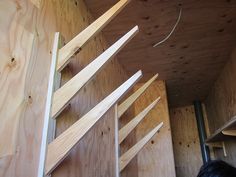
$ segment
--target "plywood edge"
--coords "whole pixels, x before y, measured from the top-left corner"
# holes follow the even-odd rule
[[[120,157],[120,173],[129,163],[142,149],[149,141],[159,130],[163,125],[163,122],[161,123],[153,129],[143,138],[131,148]]]
[[[141,94],[142,96],[142,92],[143,94],[144,92],[151,84],[158,76],[158,74],[155,75],[140,88],[134,93],[129,97],[122,103],[119,105],[118,106],[118,117],[121,117],[124,113],[135,101]]]
[[[149,105],[141,112],[126,125],[119,131],[119,144],[123,141],[136,126],[141,122],[144,118],[156,105],[160,100],[160,97],[159,97]]]
[[[59,51],[59,56],[58,61],[57,70],[60,71],[68,64],[72,56],[80,50],[81,50],[84,45],[94,36],[99,32],[116,16],[130,1],[131,0],[120,0],[120,1],[90,25],[80,33],[62,48]]]
[[[52,109],[52,117],[54,118],[66,107],[69,102],[84,85],[90,80],[91,80],[94,75],[99,71],[100,71],[103,66],[111,59],[137,34],[138,30],[138,26],[136,26],[133,28],[116,42],[87,66],[80,72],[64,85],[54,93]]]
[[[70,151],[95,124],[125,93],[139,80],[142,75],[142,71],[139,71],[135,74],[129,79],[109,95],[75,123],[60,135],[52,142],[49,144],[48,148],[46,164],[46,171],[45,169],[46,174],[48,174],[52,172],[52,170],[56,168],[64,158],[68,155]]]

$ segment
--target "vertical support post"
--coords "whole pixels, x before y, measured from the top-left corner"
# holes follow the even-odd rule
[[[48,132],[51,115],[51,109],[53,97],[54,89],[54,82],[56,73],[57,59],[58,58],[59,32],[58,32],[56,33],[55,34],[53,48],[52,54],[52,58],[49,76],[48,89],[47,93],[46,106],[45,110],[43,127],[42,134],[41,146],[40,151],[39,164],[38,169],[38,173],[37,177],[42,177],[46,174],[44,172],[45,166],[45,162],[47,153],[48,137]]]
[[[48,135],[48,143],[50,143],[55,139],[56,131],[56,119],[50,118],[49,122]],[[54,81],[54,85],[53,92],[57,91],[56,90],[60,88],[61,84],[61,72],[59,72],[56,70]],[[65,40],[63,36],[59,33],[58,46],[58,50],[64,46]]]
[[[115,160],[116,166],[115,173],[116,173],[115,175],[116,177],[120,177],[119,166],[119,122],[118,118],[119,120],[118,115],[118,106],[116,103],[115,108]]]
[[[202,156],[203,163],[206,164],[210,159],[210,155],[209,148],[205,145],[206,133],[204,119],[203,115],[202,106],[200,101],[194,101],[195,116],[196,116],[198,131],[200,143]]]

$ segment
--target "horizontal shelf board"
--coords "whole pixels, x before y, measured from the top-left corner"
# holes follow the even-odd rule
[[[232,139],[232,136],[228,136],[223,134],[222,131],[229,130],[236,130],[236,116],[233,117],[233,118],[220,128],[213,133],[215,134],[213,134],[205,141],[206,143],[220,141],[231,139]]]

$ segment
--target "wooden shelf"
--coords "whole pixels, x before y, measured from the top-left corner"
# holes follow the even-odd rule
[[[236,117],[235,115],[232,119],[223,126],[217,130],[216,130],[214,134],[213,134],[205,141],[206,143],[215,142],[224,141],[233,137],[234,136],[236,136],[235,132],[236,128]]]

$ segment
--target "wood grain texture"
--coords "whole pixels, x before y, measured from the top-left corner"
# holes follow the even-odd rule
[[[13,97],[9,97],[3,102],[8,103],[15,115],[13,116],[19,120],[13,123],[18,124],[15,143],[16,147],[14,154],[0,158],[0,176],[9,177],[22,177],[29,176],[36,177],[38,168],[42,129],[45,106],[49,72],[51,60],[50,51],[52,46],[53,36],[55,29],[55,23],[51,23],[54,19],[50,11],[45,10],[40,13],[38,8],[36,8],[29,0],[15,1],[0,1],[0,8],[1,44],[0,49],[2,54],[1,59],[0,74],[5,73],[6,61],[10,61],[14,65],[9,65],[9,69],[14,73],[15,73],[13,78],[10,73],[8,75],[10,86],[8,89],[8,94],[11,89],[14,89]],[[12,109],[16,106],[13,106],[14,102],[19,103],[17,99],[22,99],[17,111]],[[20,47],[17,51],[13,51],[16,43]],[[7,88],[7,84],[1,86],[1,90],[5,90]],[[47,1],[46,4],[50,9],[52,3]],[[7,78],[1,77],[0,82],[3,82]],[[34,43],[29,42],[34,35]],[[18,72],[23,66],[25,67],[19,74]],[[6,113],[4,117],[10,118]],[[21,28],[23,33],[19,32]],[[44,19],[45,15],[48,17]],[[0,144],[5,143],[1,141]]]
[[[224,136],[226,135],[222,132],[227,131],[231,131],[232,129],[232,131],[236,129],[236,116],[233,117],[233,118],[229,120],[226,124],[223,125],[213,133],[210,135],[208,137],[206,141],[207,142],[212,142],[223,141],[228,139],[231,137]]]
[[[79,143],[74,147],[70,153],[56,169],[52,172],[52,177],[85,177],[83,176],[92,177],[107,177],[114,176],[115,172],[115,142],[114,137],[115,115],[113,107],[105,114],[101,120],[94,125],[94,128],[89,131]],[[60,114],[57,120],[57,131],[56,136],[58,136],[84,115],[127,79],[127,75],[119,64],[115,58],[110,62],[83,88],[80,91],[71,101],[67,108]],[[61,0],[57,5],[54,12],[58,18],[57,22],[61,33],[65,38],[66,42],[71,40],[76,35],[94,21],[94,19],[90,14],[83,1],[71,1],[68,5],[68,1]],[[62,85],[67,82],[90,63],[105,50],[109,46],[104,38],[102,34],[98,34],[94,39],[89,41],[84,49],[80,51],[62,72]],[[63,21],[67,23],[69,25],[64,25]],[[61,14],[68,14],[65,16],[61,16]]]
[[[164,81],[154,81],[150,87],[146,91],[134,104],[135,114],[139,113],[142,110],[160,95],[161,99],[157,106],[152,109],[152,110],[141,123],[136,128],[136,135],[135,135],[137,139],[141,139],[147,132],[160,122],[164,122],[164,126],[161,129],[159,134],[152,139],[137,156],[138,167],[137,170],[138,176],[149,177],[175,177],[175,169],[173,149],[172,142],[172,138],[170,126],[169,113],[167,101],[166,89]],[[134,89],[136,90],[140,88],[143,84],[139,84],[135,85]],[[123,170],[124,172],[127,168]]]
[[[120,147],[119,150],[120,150],[119,155],[124,153],[130,149],[135,143],[137,143],[136,133],[136,129],[133,130],[133,131],[129,133],[129,134],[119,146]],[[119,172],[120,177],[127,177],[134,176],[138,176],[138,171],[137,156],[135,156],[126,168],[127,169],[123,170],[120,174],[120,169]],[[118,120],[119,122],[119,128],[121,128],[128,124],[137,114],[135,114],[134,106],[131,106],[122,116],[122,118]],[[134,89],[133,88],[131,92],[126,95],[121,102],[127,98],[134,93]]]
[[[128,47],[118,55],[119,60],[128,74],[134,72],[138,66],[144,71],[143,83],[158,71],[161,80],[166,80],[169,98],[169,104],[173,107],[177,107],[187,105],[191,105],[193,100],[197,98],[203,100],[205,99],[209,91],[228,59],[231,51],[236,43],[236,13],[235,9],[236,5],[236,1],[228,0],[211,0],[199,1],[195,0],[169,1],[145,0],[132,1],[120,14],[118,18],[110,23],[104,30],[104,34],[108,41],[113,41],[117,36],[121,34],[132,26],[133,22],[138,23],[141,30],[136,39],[132,41]],[[85,0],[93,15],[97,17],[112,4],[116,1],[114,0],[102,0],[104,1]],[[182,16],[180,22],[172,36],[163,44],[155,48],[152,47],[155,43],[160,41],[167,36],[175,24],[179,14],[179,7],[182,7]]]
[[[1,120],[0,129],[0,158],[9,155],[13,155],[16,153],[18,134],[19,124],[27,104],[25,92],[25,88],[29,74],[29,70],[31,66],[30,58],[32,53],[32,49],[34,37],[34,34],[31,33],[24,29],[24,27],[15,23],[14,26],[16,28],[9,31],[10,41],[8,41],[7,37],[4,37],[7,31],[0,31],[0,35],[2,38],[0,45],[0,59],[1,57],[0,66],[0,71],[1,75],[0,84],[1,91],[0,96],[0,122]]]
[[[11,48],[18,44],[17,38],[22,47],[29,44],[23,42],[26,38],[30,38],[31,34],[35,35],[35,41],[33,45],[33,52],[31,53],[30,62],[25,78],[15,75],[9,88],[14,89],[13,96],[4,101],[4,103],[11,102],[8,106],[12,105],[16,98],[20,97],[20,94],[16,88],[21,84],[14,84],[25,79],[24,90],[24,98],[22,106],[19,110],[20,115],[16,141],[16,150],[14,155],[10,155],[0,158],[0,176],[9,177],[36,177],[38,168],[40,146],[44,113],[49,72],[51,60],[51,52],[53,41],[54,33],[59,30],[67,42],[88,26],[94,20],[89,11],[82,0],[42,0],[40,9],[34,6],[31,1],[27,0],[13,1],[15,0],[4,0],[0,2],[0,31],[1,35],[0,48],[1,57],[0,74],[1,72],[0,83],[4,82],[3,78],[4,68],[9,64],[9,69],[14,73],[22,64],[29,48],[23,48],[19,53],[24,53],[23,57],[19,58],[15,58],[15,62],[12,64],[12,55]],[[114,131],[114,111],[112,108],[104,117],[102,121],[95,125],[94,130],[87,134],[75,149],[69,156],[54,172],[52,176],[82,177],[84,176],[91,177],[112,176],[115,170],[114,149]],[[57,135],[64,131],[67,127],[75,122],[80,117],[87,112],[124,81],[128,78],[116,59],[106,66],[103,71],[89,84],[74,98],[69,107],[64,112],[57,124]],[[89,42],[86,46],[65,69],[62,74],[62,84],[69,80],[83,68],[106,49],[108,46],[102,35],[100,34]],[[25,39],[17,31],[22,27],[27,34]],[[7,89],[6,83],[1,89],[1,91]],[[110,149],[105,154],[104,149]],[[99,160],[101,156],[103,161]],[[0,116],[0,120],[4,117]]]
[[[59,52],[58,65],[57,70],[60,71],[68,64],[72,56],[84,47],[85,44],[93,37],[98,33],[115,17],[130,1],[131,0],[121,0],[110,9],[95,21],[80,33],[63,47],[59,50]]]
[[[87,82],[91,80],[97,72],[101,70],[107,62],[115,56],[138,32],[138,27],[136,26],[133,28],[116,42],[100,55],[93,61],[69,81],[60,88],[54,93],[52,108],[52,114],[51,114],[53,118],[56,118],[63,109],[67,106],[69,102]]]
[[[130,96],[123,102],[119,105],[118,106],[118,117],[121,117],[128,108],[134,103],[136,99],[138,99],[151,84],[158,76],[158,74],[155,75],[143,85],[143,86]]]
[[[223,134],[229,136],[236,136],[236,130],[226,130],[222,131]]]
[[[52,56],[51,61],[50,72],[48,80],[48,87],[47,91],[45,108],[44,115],[44,119],[43,123],[41,143],[40,152],[39,164],[38,171],[38,177],[43,177],[45,176],[44,169],[46,160],[48,144],[49,131],[50,125],[49,127],[51,117],[51,113],[52,105],[54,90],[54,85],[56,77],[56,68],[58,59],[58,55],[59,45],[60,36],[59,32],[56,32],[54,36],[54,41],[52,51]]]
[[[152,130],[144,137],[140,140],[130,149],[120,157],[120,171],[122,171],[128,164],[143,148],[151,139],[159,130],[163,125],[163,122],[161,123]]]
[[[54,140],[54,141],[49,144],[48,148],[45,172],[47,174],[51,173],[66,156],[70,151],[80,140],[94,125],[124,94],[139,80],[142,75],[141,71],[139,71],[129,79],[97,105],[69,128]]]
[[[229,123],[236,114],[236,84],[235,80],[236,76],[236,50],[234,49],[228,62],[225,66],[219,77],[214,84],[205,102],[208,120],[209,124],[210,134],[212,135],[220,130],[220,128]],[[214,150],[216,158],[220,158],[231,164],[236,165],[236,144],[234,139],[228,140],[229,136],[223,136],[228,139],[225,142],[225,146],[227,153],[227,157],[224,157],[222,150]]]
[[[42,7],[41,6],[41,1],[43,0],[29,0],[38,8]]]
[[[193,106],[185,106],[187,107],[174,108],[170,110],[170,115],[171,125],[173,140],[174,155],[175,159],[176,175],[178,177],[196,177],[202,164],[202,161],[200,145],[199,141],[198,132],[195,115],[194,108]]]
[[[157,99],[148,106],[141,112],[136,116],[128,123],[123,127],[119,130],[119,144],[127,137],[132,130],[134,130],[134,129],[145,117],[160,100],[160,97],[157,98]]]

